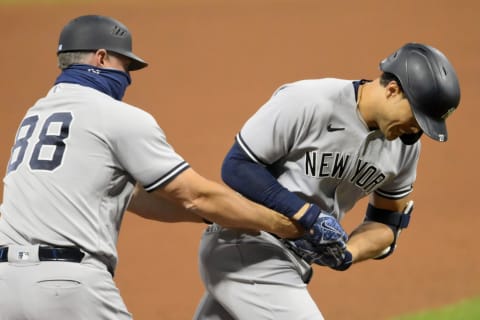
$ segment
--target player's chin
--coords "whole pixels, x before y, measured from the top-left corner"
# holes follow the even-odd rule
[[[400,134],[391,132],[387,132],[389,133],[385,134],[385,138],[389,141],[392,141],[400,137]]]
[[[402,129],[396,127],[392,127],[390,130],[386,130],[385,134],[384,134],[386,139],[390,141],[392,141],[398,138],[402,135],[405,134],[404,130],[400,130]]]
[[[380,127],[380,129],[382,132],[386,140],[391,141],[395,140],[396,139],[400,136],[400,130],[397,129],[396,126],[391,125],[391,126]]]

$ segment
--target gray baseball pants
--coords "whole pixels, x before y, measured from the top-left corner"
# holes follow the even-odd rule
[[[309,265],[286,248],[282,241],[267,233],[263,232],[256,234],[227,229],[214,224],[207,228],[201,239],[199,258],[199,265],[201,278],[206,288],[206,292],[198,306],[193,320],[323,320],[323,316],[310,295],[305,282],[312,271]]]

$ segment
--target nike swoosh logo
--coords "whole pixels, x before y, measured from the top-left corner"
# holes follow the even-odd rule
[[[327,131],[330,132],[345,130],[345,128],[343,127],[332,127],[332,125],[330,122],[327,126]]]
[[[320,224],[320,226],[324,229],[328,230],[335,234],[342,234],[339,231],[328,224],[327,223],[326,221],[321,221]]]

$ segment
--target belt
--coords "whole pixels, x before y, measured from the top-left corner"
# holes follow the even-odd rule
[[[55,261],[74,262],[78,263],[82,261],[82,260],[85,255],[81,250],[75,247],[62,247],[44,246],[40,246],[38,251],[39,261]],[[0,246],[0,262],[8,262],[8,246]]]

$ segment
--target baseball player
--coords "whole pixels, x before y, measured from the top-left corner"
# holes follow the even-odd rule
[[[131,35],[126,26],[113,18],[88,14],[74,19],[63,28],[59,38],[58,61],[62,71],[46,96],[40,99],[26,113],[18,128],[4,180],[4,191],[0,222],[0,319],[54,320],[59,319],[132,319],[113,280],[117,259],[116,243],[123,215],[126,209],[146,218],[164,221],[186,221],[201,222],[205,219],[227,226],[255,230],[266,230],[284,237],[298,237],[304,232],[287,217],[248,200],[227,188],[204,178],[194,171],[166,140],[165,134],[151,115],[140,109],[121,101],[127,86],[131,83],[130,72],[146,67],[147,63],[133,53]]]
[[[194,319],[303,320],[323,319],[322,314],[307,291],[307,284],[312,275],[311,264],[317,264],[339,270],[346,270],[353,264],[364,260],[386,258],[394,252],[400,230],[408,226],[412,206],[411,197],[420,151],[420,136],[424,133],[432,139],[443,142],[447,140],[446,119],[458,106],[460,98],[459,82],[453,67],[441,52],[430,46],[417,43],[407,43],[380,63],[381,75],[374,80],[348,80],[331,78],[307,80],[286,84],[277,89],[271,97],[242,127],[222,165],[222,177],[227,184],[248,198],[278,211],[289,217],[302,216],[301,220],[319,220],[321,225],[331,230],[320,242],[312,245],[309,233],[301,240],[284,241],[264,231],[258,235],[240,232],[213,224],[207,228],[202,238],[199,257],[201,277],[207,289],[197,309]],[[338,223],[358,200],[368,196],[369,201],[364,220],[349,236]]]

